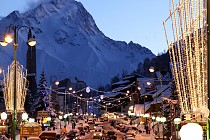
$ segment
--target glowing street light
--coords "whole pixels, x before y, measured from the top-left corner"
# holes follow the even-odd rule
[[[59,81],[56,81],[55,84],[56,85],[58,86],[59,85]]]

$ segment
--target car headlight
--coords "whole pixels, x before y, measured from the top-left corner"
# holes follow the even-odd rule
[[[102,133],[98,134],[101,136],[102,136]]]
[[[95,132],[94,135],[95,136],[96,136]]]

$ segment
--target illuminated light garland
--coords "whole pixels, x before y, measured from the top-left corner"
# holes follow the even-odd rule
[[[191,47],[185,47],[185,51],[183,52],[185,52],[186,62],[186,72],[189,83],[192,83],[190,84],[189,85],[189,90],[192,91],[193,91],[193,86],[191,76],[191,71],[190,62],[190,58],[188,54],[189,51]],[[183,29],[183,34],[182,38],[184,38],[185,42],[183,41],[185,46],[189,46],[187,32],[187,27],[189,26],[186,21],[185,20]],[[190,13],[187,13],[188,10],[184,10],[180,11],[182,12],[183,19],[186,20],[186,16]],[[192,106],[196,106],[194,98],[191,95],[190,97],[192,104]],[[186,6],[186,0],[183,5],[185,6],[182,8],[187,9],[187,7],[189,8],[187,4]]]
[[[17,79],[16,86],[16,91],[18,94],[18,96],[16,96],[16,99],[14,99],[14,65],[14,60],[10,66],[8,66],[8,73],[4,78],[4,91],[3,89],[4,98],[6,109],[7,112],[11,112],[14,111],[14,100],[17,100],[16,101],[16,106],[17,112],[23,112],[24,110],[25,97],[26,97],[27,90],[26,86],[27,82],[26,77],[24,73],[24,70],[26,74],[27,72],[22,65],[20,65],[17,61],[16,76],[16,81]]]
[[[53,90],[51,89],[51,91],[57,92],[57,93],[65,95],[66,93],[66,95],[70,95],[81,100],[86,101],[97,102],[97,100],[94,101],[94,99],[100,99],[100,96],[95,96],[91,98],[93,99],[87,98],[83,98],[79,96],[76,94],[74,94],[79,92],[72,93],[68,92],[59,92],[55,90]],[[111,102],[116,102],[116,101],[125,99],[130,97],[136,93],[134,92],[132,93],[128,96],[126,96],[122,98],[119,99],[113,98],[113,100],[105,101],[103,100],[106,104],[107,101],[108,103]],[[109,96],[104,96],[104,100],[105,98],[109,98],[110,100]],[[50,90],[50,89],[49,87],[45,87],[45,88]],[[84,89],[80,90],[78,91],[84,91],[82,90]],[[102,101],[102,99],[100,100]]]
[[[189,0],[178,1],[178,6],[175,7],[175,0],[171,0],[172,3],[169,17],[163,22],[166,39],[168,46],[172,68],[172,70],[177,88],[179,100],[180,101],[181,113],[192,113],[194,108],[208,107],[207,76],[207,24],[206,22],[207,18],[206,3],[202,0],[193,0],[189,1]],[[166,32],[165,23],[169,19],[171,19],[172,37],[172,41],[169,41],[169,37],[168,37]],[[169,42],[174,42],[170,44]]]

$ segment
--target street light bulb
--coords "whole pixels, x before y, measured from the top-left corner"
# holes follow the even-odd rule
[[[8,35],[5,36],[5,42],[7,43],[11,43],[13,40],[12,36],[8,34]]]
[[[149,69],[149,72],[153,73],[155,70],[155,69],[152,65]]]
[[[34,38],[30,38],[28,41],[28,45],[31,46],[35,46],[36,44],[36,40]]]
[[[0,45],[4,47],[7,46],[8,43],[4,41],[0,41]]]
[[[59,81],[57,81],[56,80],[55,85],[59,85]]]
[[[72,89],[72,87],[69,87],[70,92]]]
[[[151,82],[147,82],[147,85],[151,85]]]

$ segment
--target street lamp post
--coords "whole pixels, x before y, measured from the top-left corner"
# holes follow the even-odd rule
[[[61,121],[63,117],[61,116],[59,116],[60,124],[60,130],[61,128]]]
[[[153,133],[154,131],[154,122],[156,118],[155,116],[152,116],[152,121],[153,125],[152,123]]]
[[[16,95],[17,97],[16,89],[17,91],[16,86],[16,81],[17,83],[16,79],[17,71],[16,71],[17,69],[16,54],[18,43],[18,31],[22,28],[28,28],[29,30],[28,36],[29,34],[31,38],[28,41],[28,45],[30,46],[34,46],[36,45],[36,41],[35,40],[32,36],[31,29],[31,27],[25,26],[19,26],[19,25],[17,26],[12,24],[6,28],[5,31],[4,37],[4,41],[0,41],[0,43],[2,46],[6,46],[7,44],[12,42],[14,38],[14,45],[13,43],[14,51],[14,98],[13,96],[14,100],[13,108],[12,119],[12,139],[15,140],[16,138],[15,134],[16,128],[16,112],[17,114],[16,105]],[[14,35],[13,37],[9,34],[5,34],[9,31],[10,34],[10,31],[13,31]]]
[[[67,114],[65,114],[64,117],[65,127],[66,125]]]
[[[161,91],[161,96],[163,94],[162,85],[162,77],[163,79],[161,72],[158,73],[160,73],[159,78],[161,89],[160,87]],[[151,73],[154,73],[155,71],[155,69],[152,65],[149,69],[150,74]],[[157,102],[158,94],[156,90],[156,92],[156,109],[157,109]],[[162,106],[162,115],[164,115],[163,103]],[[157,88],[156,87],[156,89],[157,89]],[[156,111],[157,111],[157,110],[156,110]]]
[[[161,117],[162,129],[163,129],[162,132],[163,137],[162,135],[163,139],[164,140],[164,123],[166,122],[166,118],[165,117]]]
[[[146,97],[148,96],[144,95],[141,97],[144,98],[144,117],[145,115],[146,109],[145,102],[145,98],[148,98]],[[144,126],[146,127],[147,123],[147,116],[146,118],[146,122],[145,120]]]
[[[158,124],[158,138],[160,138],[159,125],[159,121],[160,123],[161,119],[160,117],[156,117],[156,120]]]
[[[178,131],[179,125],[181,121],[181,119],[180,118],[176,118],[174,119],[174,123],[176,126],[176,140],[178,140]]]

